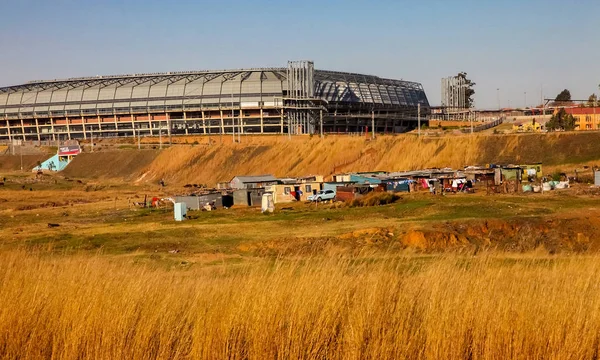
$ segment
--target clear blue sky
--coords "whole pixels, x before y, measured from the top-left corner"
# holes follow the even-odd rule
[[[600,79],[600,0],[466,0],[360,1],[356,0],[250,1],[130,1],[4,0],[0,6],[0,86],[18,84],[29,80],[130,73],[273,66],[284,66],[288,60],[310,59],[321,69],[358,72],[422,82],[432,105],[440,103],[440,78],[464,71],[477,83],[475,105],[479,107],[497,107],[498,87],[501,105],[523,106],[526,91],[528,106],[539,103],[542,85],[545,97],[553,97],[564,88],[570,89],[574,98],[586,98],[598,89]]]

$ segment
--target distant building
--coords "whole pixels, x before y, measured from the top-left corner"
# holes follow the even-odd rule
[[[467,83],[465,78],[457,76],[450,76],[452,77],[442,78],[441,83],[441,95],[442,107],[453,109],[465,109],[469,107],[466,101],[467,98],[465,94],[469,86]]]
[[[534,119],[516,120],[513,124],[513,131],[522,132],[539,132],[545,130],[545,125],[549,119],[538,119],[532,118]]]
[[[575,107],[573,108],[564,108],[568,115],[569,114],[573,115],[575,122],[575,130],[600,130],[600,107]]]

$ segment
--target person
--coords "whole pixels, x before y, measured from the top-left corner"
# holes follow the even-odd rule
[[[428,183],[430,191],[430,192],[432,195],[436,195],[435,182],[434,180],[430,180]]]

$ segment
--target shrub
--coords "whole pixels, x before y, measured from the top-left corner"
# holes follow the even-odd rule
[[[357,207],[376,206],[390,204],[395,202],[401,199],[401,197],[395,193],[381,192],[372,192],[361,198],[350,200],[349,203],[350,207]]]

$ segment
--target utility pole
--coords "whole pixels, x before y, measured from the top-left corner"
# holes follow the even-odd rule
[[[323,109],[321,109],[320,112],[320,134],[322,140],[324,138],[323,129]]]
[[[541,94],[542,110],[542,120],[545,116],[545,103],[543,93],[543,85],[541,85]]]
[[[474,133],[473,122],[474,113],[471,113],[469,110],[469,115],[471,131],[471,136]]]
[[[372,110],[371,118],[372,134],[372,139],[375,139],[375,127],[374,114],[374,110]]]
[[[419,139],[421,135],[421,130],[420,126],[421,122],[421,105],[422,104],[418,103],[418,135]]]
[[[524,109],[528,108],[527,107],[527,93],[525,90],[524,95]]]
[[[162,149],[162,120],[159,120],[159,148]]]
[[[20,149],[20,168],[22,172],[23,170],[23,157],[22,142],[19,147]]]
[[[90,134],[91,148],[91,152],[95,151],[94,150],[94,146],[93,133],[93,127],[91,124],[90,129]]]
[[[497,97],[498,107],[499,111],[501,109],[500,100],[500,90],[501,89],[497,88]]]
[[[138,126],[137,136],[138,134],[138,150],[141,150],[140,132],[140,128]]]

